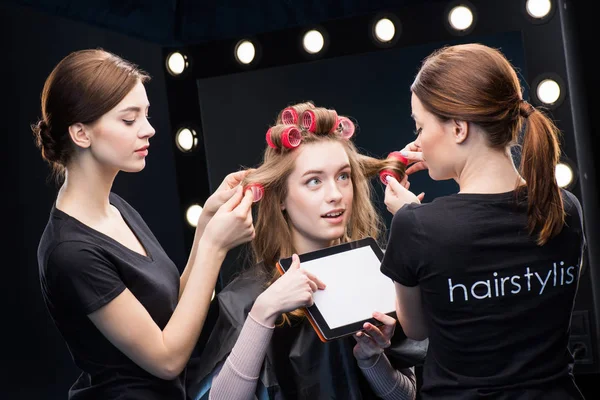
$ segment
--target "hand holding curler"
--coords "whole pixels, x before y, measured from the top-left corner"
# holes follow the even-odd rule
[[[401,184],[398,180],[391,176],[387,176],[387,186],[386,186],[384,202],[386,204],[388,211],[394,214],[407,203],[420,203],[424,197],[424,192],[416,196],[409,190],[410,184],[406,175]]]
[[[410,175],[414,173],[419,171],[428,169],[428,166],[422,152],[421,148],[416,145],[414,141],[407,144],[399,153],[405,157],[409,161],[407,165],[411,165],[406,169],[406,175]]]

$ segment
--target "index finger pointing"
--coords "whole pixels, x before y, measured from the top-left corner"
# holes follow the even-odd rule
[[[307,271],[305,271],[306,274],[309,279],[316,283],[318,288],[321,289],[321,290],[326,288],[326,286],[324,282],[323,282],[314,275],[311,273]]]

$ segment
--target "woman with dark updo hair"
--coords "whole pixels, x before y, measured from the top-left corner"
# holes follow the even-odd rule
[[[54,321],[82,373],[69,392],[69,399],[185,399],[184,370],[203,326],[220,267],[228,250],[254,238],[251,209],[252,191],[243,191],[240,184],[247,172],[231,173],[206,202],[198,223],[189,259],[182,276],[136,210],[110,189],[119,171],[138,172],[145,167],[149,144],[155,132],[148,119],[149,104],[144,85],[149,79],[148,75],[126,60],[103,50],[82,50],[68,55],[54,69],[45,82],[41,99],[42,118],[33,128],[37,144],[60,184],[57,197],[39,244],[38,259],[43,298]]]

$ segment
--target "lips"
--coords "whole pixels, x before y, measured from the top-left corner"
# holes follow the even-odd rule
[[[336,209],[338,210],[333,210],[321,216],[324,218],[336,218],[344,214],[345,210],[341,209]]]
[[[135,151],[137,152],[144,151],[148,149],[149,145],[146,145],[136,150]]]

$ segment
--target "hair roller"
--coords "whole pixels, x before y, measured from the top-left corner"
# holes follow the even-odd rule
[[[307,110],[302,113],[302,117],[300,123],[301,127],[306,130],[312,133],[315,133],[316,129],[316,118],[315,113],[311,110]]]
[[[407,166],[409,162],[410,161],[399,152],[395,151],[388,154],[387,159],[394,158],[401,162],[406,166]]]
[[[355,131],[355,126],[353,122],[349,119],[346,117],[341,117],[337,120],[339,121],[339,125],[341,128],[341,136],[345,139],[349,139],[354,135]]]
[[[272,142],[271,135],[272,128],[269,128],[266,133],[266,140],[269,147],[277,149],[276,148],[278,147]]]
[[[264,194],[264,187],[262,184],[258,183],[250,183],[252,184],[248,184],[244,189],[244,193],[247,190],[251,190],[251,191],[253,195],[253,202],[257,202],[261,200]]]
[[[298,115],[295,109],[291,107],[290,107],[283,109],[281,116],[281,120],[283,124],[290,125],[296,125],[298,122]]]
[[[285,128],[281,135],[281,141],[283,146],[289,149],[295,148],[299,146],[302,140],[302,135],[299,129],[293,125],[289,127]]]
[[[387,178],[390,176],[394,177],[398,181],[400,181],[400,176],[392,170],[387,169],[380,171],[379,175],[380,179],[384,185],[387,185]],[[388,154],[387,159],[392,158],[402,162],[406,167],[410,161],[399,152],[395,151]]]

